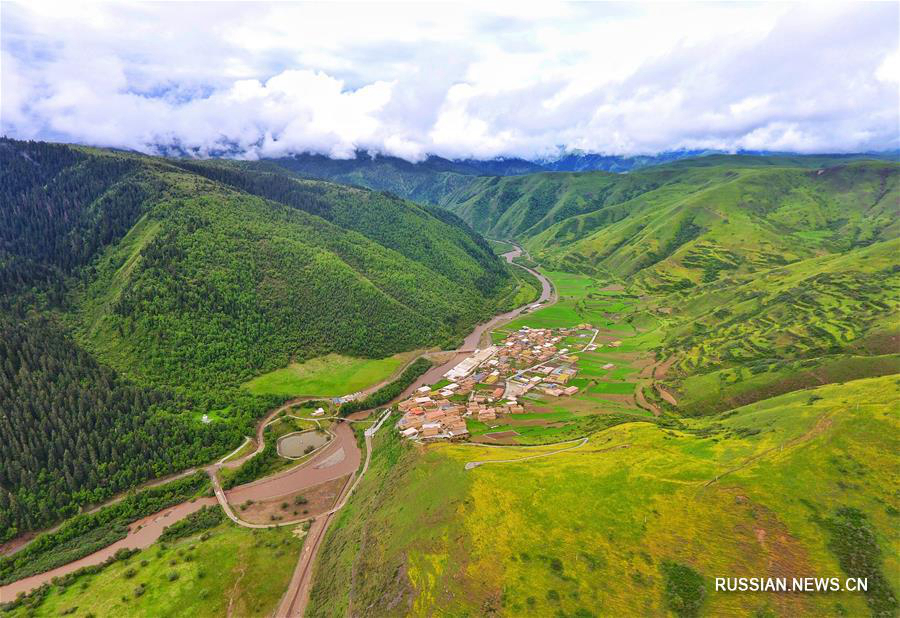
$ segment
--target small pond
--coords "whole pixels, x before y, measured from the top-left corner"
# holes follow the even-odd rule
[[[294,458],[301,457],[309,452],[320,447],[329,441],[330,437],[327,433],[314,430],[307,430],[309,431],[298,432],[285,435],[278,440],[277,448],[278,454],[285,457]]]

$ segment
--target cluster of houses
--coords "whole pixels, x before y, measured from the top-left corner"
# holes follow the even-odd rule
[[[519,398],[530,391],[551,396],[575,395],[580,388],[569,383],[577,374],[576,357],[563,343],[567,336],[583,337],[579,330],[593,330],[589,324],[570,329],[535,329],[524,327],[510,335],[498,345],[478,350],[445,374],[445,378],[434,387],[422,386],[413,396],[397,405],[404,415],[399,422],[400,431],[405,437],[420,439],[454,439],[468,436],[465,419],[469,418],[484,422],[494,421],[499,415],[524,413],[526,411]],[[586,344],[581,350],[588,350],[592,344]]]
[[[432,392],[430,387],[421,387],[414,396],[398,404],[398,408],[405,413],[399,422],[401,433],[406,437],[438,438],[436,437],[457,438],[469,435],[464,418],[466,411],[466,406],[454,403],[445,398],[441,398],[437,392]]]

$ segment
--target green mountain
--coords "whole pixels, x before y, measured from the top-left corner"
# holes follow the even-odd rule
[[[3,407],[16,420],[0,422],[0,439],[7,446],[0,457],[0,529],[5,537],[44,524],[137,481],[205,461],[250,433],[253,420],[274,402],[236,388],[244,380],[295,361],[330,353],[376,358],[415,348],[454,345],[473,325],[506,306],[516,294],[516,281],[489,246],[452,214],[377,193],[221,162],[189,163],[86,148],[0,140],[0,280],[3,286]],[[151,457],[134,457],[136,440],[158,448]],[[168,444],[146,438],[147,433],[168,437]],[[66,415],[72,405],[84,407],[80,415]],[[206,427],[198,420],[205,413],[215,421]],[[40,399],[26,396],[33,391],[47,391]]]
[[[647,343],[661,358],[674,358],[668,386],[687,395],[682,411],[708,412],[807,386],[896,371],[897,359],[878,356],[897,351],[899,279],[895,261],[900,233],[900,165],[894,162],[842,160],[832,168],[815,166],[836,161],[833,157],[706,156],[618,176],[601,172],[550,174],[484,179],[455,195],[449,208],[488,236],[521,239],[534,258],[549,269],[581,273],[623,284],[634,294],[644,297],[646,310],[667,324],[661,337]],[[707,388],[705,397],[694,397],[695,386]]]
[[[897,152],[866,154],[808,155],[757,153],[726,155],[705,151],[676,151],[657,155],[628,157],[578,153],[571,153],[560,158],[533,162],[514,158],[487,160],[448,160],[434,155],[415,163],[395,157],[358,152],[353,159],[332,159],[326,156],[307,153],[263,161],[269,169],[283,168],[301,177],[327,180],[389,192],[418,202],[452,207],[474,197],[482,198],[500,183],[506,190],[499,206],[502,211],[509,205],[507,201],[535,186],[535,175],[544,172],[590,172],[599,170],[621,174],[668,164],[678,164],[690,166],[714,166],[739,161],[746,166],[782,166],[809,168],[825,168],[861,160],[898,161]],[[528,176],[523,189],[518,182],[504,183],[500,177]],[[491,225],[482,211],[468,222],[479,225]]]
[[[395,157],[375,156],[359,153],[356,158],[338,160],[319,155],[304,154],[266,161],[270,166],[286,169],[301,177],[321,179],[388,192],[422,203],[439,204],[443,196],[469,184],[478,176],[509,171],[520,173],[539,171],[539,165],[520,165],[510,170],[496,166],[479,166],[432,157],[423,162],[416,164]]]
[[[838,211],[847,203],[858,213],[865,208],[888,209],[897,196],[895,162],[863,161],[825,168],[816,168],[817,158],[782,159],[744,156],[740,157],[708,156],[618,175],[601,172],[575,173],[550,173],[513,177],[479,178],[476,183],[445,197],[442,203],[480,231],[490,236],[537,240],[531,246],[548,254],[580,240],[587,243],[570,253],[587,252],[591,235],[607,228],[621,229],[621,237],[647,227],[647,236],[658,231],[654,217],[665,219],[692,211],[699,216],[705,211],[722,221],[706,220],[704,230],[723,224],[730,214],[750,220],[749,225],[758,225],[771,217],[771,224],[794,227],[790,231],[818,230],[840,218]],[[792,219],[791,208],[797,216],[817,217],[804,220]],[[752,210],[754,204],[763,204],[766,211]],[[834,228],[832,236],[846,231]],[[622,239],[616,238],[605,244],[614,244]],[[856,198],[869,201],[856,204]],[[878,225],[891,225],[882,220]],[[774,234],[782,229],[772,228]]]
[[[307,614],[322,617],[356,611],[377,615],[676,615],[896,615],[898,566],[897,497],[892,492],[900,363],[900,226],[900,165],[891,162],[839,160],[829,157],[708,157],[617,175],[599,172],[480,178],[444,198],[444,205],[487,236],[520,240],[558,286],[560,302],[517,319],[509,328],[591,324],[599,329],[599,349],[579,356],[578,393],[570,399],[532,396],[526,420],[504,417],[489,431],[515,435],[522,447],[439,444],[419,450],[389,431],[378,437],[369,473],[325,539]],[[725,593],[715,590],[714,578],[730,574],[791,578],[799,571],[868,579],[867,592],[830,594]],[[561,444],[561,436],[586,438]]]

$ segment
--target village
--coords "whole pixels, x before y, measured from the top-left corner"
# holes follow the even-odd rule
[[[445,374],[445,379],[432,386],[422,386],[412,396],[397,405],[404,414],[397,425],[404,437],[419,440],[463,439],[469,436],[466,418],[488,423],[503,415],[526,413],[522,399],[529,393],[555,397],[576,395],[580,387],[569,384],[579,373],[576,365],[578,352],[594,350],[597,331],[588,324],[581,324],[574,328],[544,329],[524,327],[510,334],[498,344],[476,351]],[[574,351],[564,346],[567,339],[591,336],[584,331],[593,331],[590,341]]]

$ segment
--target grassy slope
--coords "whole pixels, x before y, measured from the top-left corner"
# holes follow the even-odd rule
[[[618,277],[631,277],[649,291],[664,291],[763,270],[810,257],[840,252],[897,237],[900,166],[891,163],[863,162],[819,172],[787,168],[745,168],[721,167],[653,170],[652,175],[670,177],[646,179],[665,183],[632,199],[558,223],[526,243],[533,254],[551,264],[566,264],[567,269],[606,271]]]
[[[685,296],[672,313],[658,311],[673,299],[668,296],[643,298],[607,287],[616,280],[562,272],[549,273],[561,297],[556,305],[522,316],[504,328],[569,326],[588,321],[623,344],[581,356],[579,380],[595,384],[575,397],[536,403],[549,410],[513,419],[489,431],[518,430],[523,442],[541,442],[594,432],[587,447],[530,463],[487,465],[466,473],[466,461],[516,457],[515,451],[440,444],[421,451],[384,437],[376,449],[373,471],[329,538],[317,582],[311,615],[335,615],[350,606],[376,614],[428,615],[436,608],[457,615],[638,614],[664,614],[665,560],[687,565],[702,575],[708,598],[700,611],[705,615],[771,613],[778,615],[841,613],[865,616],[867,605],[859,595],[716,595],[711,578],[725,574],[791,576],[801,573],[846,577],[827,524],[843,506],[859,509],[874,527],[885,577],[900,569],[891,455],[896,449],[897,356],[878,353],[878,343],[896,311],[877,311],[866,303],[892,302],[890,282],[877,284],[878,290],[845,288],[848,272],[871,284],[890,261],[892,243],[880,243],[842,255],[820,257],[790,265],[770,279],[743,278],[740,285],[708,284]],[[731,312],[753,290],[771,296],[769,318],[826,325],[842,315],[834,309],[854,300],[854,313],[842,318],[856,330],[840,343],[855,356],[825,348],[824,356],[789,362],[767,361],[762,371],[740,359],[706,373],[686,364],[687,378],[669,383],[681,386],[682,410],[708,415],[692,420],[668,411],[658,427],[650,413],[603,399],[603,392],[625,392],[640,381],[634,364],[650,352],[695,331],[691,319],[705,323],[693,341],[708,350],[721,350],[752,335],[763,341],[767,314],[753,304],[753,313],[728,321],[710,314],[725,307]],[[812,294],[811,279],[826,286],[828,305],[806,311],[785,291],[799,286]],[[785,355],[786,342],[775,338],[766,357]],[[714,417],[709,414],[741,405],[743,399],[758,402]],[[349,592],[334,593],[334,581],[348,582]],[[550,419],[560,426],[544,428],[533,423]],[[744,374],[741,380],[719,378],[727,372]],[[471,422],[473,436],[490,430]],[[826,275],[841,275],[838,285],[829,285]]]
[[[650,423],[627,423],[593,435],[589,444],[571,452],[519,464],[491,464],[466,472],[464,462],[501,457],[495,449],[442,445],[421,452],[390,437],[376,449],[375,467],[329,536],[320,561],[311,615],[336,615],[348,606],[347,587],[355,612],[428,615],[437,607],[454,615],[514,614],[625,615],[664,613],[662,563],[665,559],[688,565],[703,576],[707,594],[703,615],[744,614],[768,610],[783,615],[835,613],[840,605],[851,615],[866,614],[866,601],[859,595],[715,594],[711,578],[729,574],[844,576],[821,521],[844,505],[860,509],[874,527],[886,575],[900,568],[891,454],[897,450],[897,418],[889,402],[899,395],[895,376],[819,388],[811,405],[809,393],[793,393],[748,406],[717,418],[692,421],[679,430],[667,430]],[[504,451],[503,458],[515,458],[515,451]]]
[[[646,300],[628,317],[643,333],[635,346],[656,353],[659,359],[676,356],[669,379],[690,413],[715,412],[801,387],[897,372],[898,296],[900,282],[893,258],[899,248],[900,194],[897,163],[860,161],[820,171],[801,168],[798,161],[778,158],[707,157],[620,176],[602,174],[535,175],[497,180],[494,193],[521,193],[501,215],[460,211],[465,218],[476,216],[495,233],[530,235],[552,218],[567,217],[525,241],[533,253],[552,267],[585,272],[591,277],[557,274],[564,290],[570,281],[619,283]],[[588,320],[585,306],[596,293],[572,288],[558,305],[540,313],[546,319],[517,322],[541,326],[562,326]],[[529,227],[498,228],[527,211],[526,202],[545,218]],[[537,200],[538,192],[555,183],[559,188],[549,200]],[[493,209],[504,204],[499,197],[484,202]],[[491,193],[481,190],[478,201]],[[586,208],[589,214],[570,215]]]
[[[324,157],[312,156],[304,156],[300,158],[282,158],[261,164],[281,167],[304,177],[319,178],[341,183],[359,186],[381,191],[387,191],[418,202],[435,204],[439,203],[443,196],[469,184],[476,176],[471,175],[471,169],[462,173],[444,167],[438,168],[427,165],[415,165],[396,158],[380,157],[373,159],[345,160],[331,160]]]
[[[659,357],[676,356],[673,384],[688,396],[688,407],[725,409],[748,401],[740,394],[773,387],[775,394],[796,388],[898,371],[897,342],[900,326],[897,316],[900,281],[893,265],[900,241],[891,240],[846,253],[809,259],[779,268],[758,277],[746,276],[722,283],[704,285],[688,291],[669,294],[651,304],[651,310],[666,306],[668,313],[654,313],[659,327],[644,338],[648,344],[662,332]]]
[[[790,197],[790,203],[782,214],[785,224],[797,223],[796,217],[824,210],[827,218],[832,198],[849,197],[844,203],[856,209],[870,206],[874,199],[853,205],[853,199],[874,188],[876,197],[885,189],[896,189],[896,163],[877,161],[853,161],[763,157],[703,157],[620,175],[602,172],[572,173],[545,173],[514,177],[484,177],[446,197],[442,203],[478,229],[494,237],[512,237],[524,240],[543,233],[546,243],[569,243],[624,220],[632,224],[649,210],[657,211],[684,201],[687,205],[704,200],[711,211],[731,208],[735,200],[747,199],[743,205],[753,207],[755,202],[771,200],[773,195],[782,194]],[[808,164],[817,161],[827,170],[821,174]],[[822,217],[806,222],[814,226],[823,222]],[[880,175],[889,170],[884,187]],[[533,247],[540,250],[542,243],[536,242]],[[817,193],[823,193],[825,200],[819,200]],[[711,191],[716,199],[706,199]],[[812,204],[816,210],[806,211]]]
[[[363,359],[331,354],[301,363],[293,363],[287,367],[264,374],[246,382],[243,386],[255,394],[271,394],[285,396],[299,396],[303,395],[333,397],[349,394],[386,380],[393,375],[418,354],[414,351],[395,355],[382,359]]]
[[[208,540],[201,541],[198,534],[168,544],[165,550],[159,542],[123,562],[116,562],[95,575],[83,575],[65,589],[53,589],[32,614],[24,607],[12,612],[10,616],[57,616],[75,607],[74,615],[151,617],[185,615],[214,617],[229,614],[243,616],[267,616],[275,609],[291,576],[302,542],[287,528],[248,530],[227,522],[211,530]],[[145,583],[145,592],[137,597],[134,590]],[[130,568],[137,572],[132,578],[124,575]],[[176,581],[169,581],[170,573],[178,573]]]

